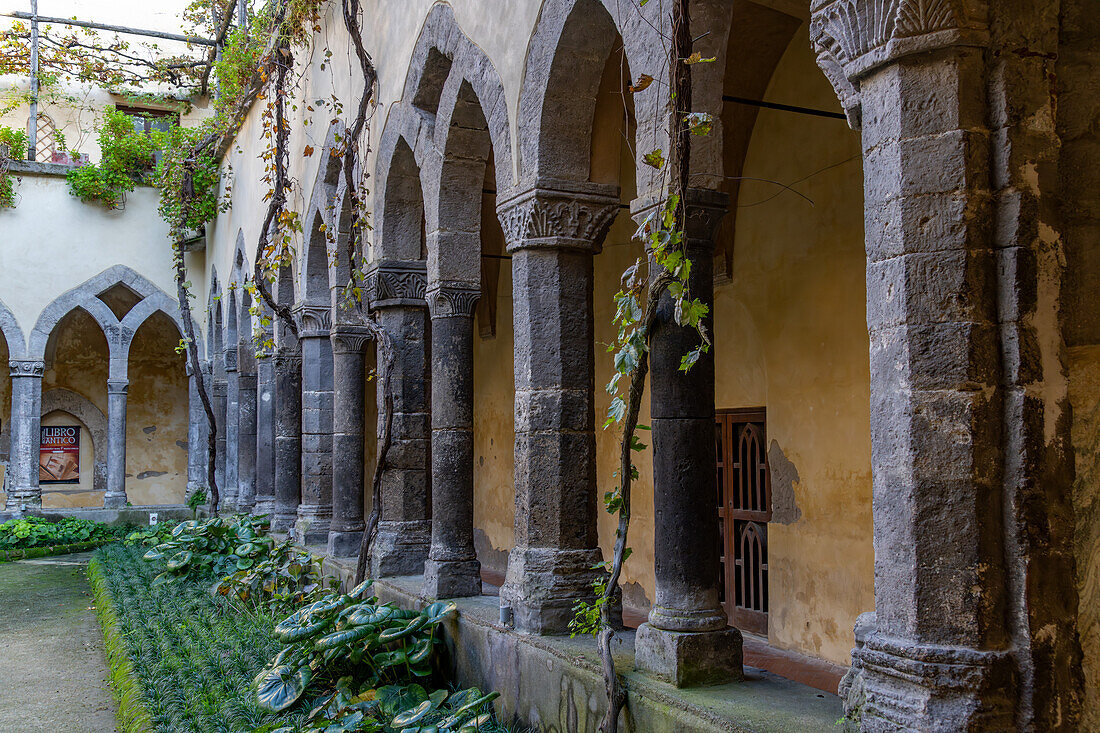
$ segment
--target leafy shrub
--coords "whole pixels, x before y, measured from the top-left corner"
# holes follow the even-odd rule
[[[239,570],[215,583],[212,589],[214,593],[248,604],[264,606],[268,610],[275,613],[285,613],[294,606],[303,604],[313,595],[325,591],[322,575],[321,561],[308,552],[295,546],[292,541],[287,540],[273,548],[268,556],[247,569]]]
[[[97,201],[110,208],[120,208],[126,192],[131,192],[155,164],[155,154],[160,134],[148,135],[135,129],[132,116],[113,108],[107,108],[96,126],[101,154],[100,165],[85,165],[68,172],[66,176],[71,194],[87,201]]]
[[[52,521],[39,517],[30,516],[11,520],[0,525],[0,549],[25,549],[103,540],[121,539],[129,529],[125,527],[114,526],[77,518],[65,518],[58,521]]]
[[[7,156],[11,159],[22,159],[26,157],[28,149],[28,140],[27,133],[23,130],[17,130],[4,126],[0,126],[0,148],[7,145]],[[14,188],[14,179],[6,172],[6,168],[0,172],[0,208],[13,208],[16,202]]]
[[[216,517],[204,521],[190,520],[175,525],[170,531],[170,537],[145,553],[144,560],[152,562],[166,561],[165,570],[152,580],[156,585],[184,578],[207,579],[251,568],[270,554],[274,546],[274,540],[263,532],[268,523],[266,518],[240,515],[233,517]]]

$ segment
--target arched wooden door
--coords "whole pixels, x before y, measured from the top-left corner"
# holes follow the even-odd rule
[[[725,609],[731,625],[753,633],[767,636],[768,585],[767,525],[771,517],[771,498],[769,473],[767,464],[766,413],[761,409],[720,411],[716,413],[717,493],[719,528],[718,538],[722,563],[721,590]]]

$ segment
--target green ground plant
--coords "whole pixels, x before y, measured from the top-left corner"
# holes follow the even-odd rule
[[[237,515],[232,517],[217,517],[202,521],[188,520],[175,525],[170,531],[170,536],[145,553],[144,560],[152,562],[165,561],[165,570],[154,578],[153,582],[158,585],[185,578],[208,580],[253,567],[271,554],[276,541],[264,532],[269,523],[266,518]]]
[[[123,526],[114,526],[77,518],[65,518],[58,521],[53,521],[40,517],[29,516],[8,521],[0,525],[0,550],[26,549],[122,539],[130,529]]]
[[[276,621],[266,613],[231,604],[227,599],[209,593],[207,583],[185,578],[171,584],[153,584],[159,566],[142,560],[143,548],[114,544],[98,551],[97,556],[103,571],[103,583],[111,595],[126,649],[142,688],[144,701],[157,730],[204,733],[211,731],[249,731],[272,724],[298,726],[304,721],[305,713],[276,714],[262,709],[257,702],[252,681],[268,659],[283,646],[271,635]]]

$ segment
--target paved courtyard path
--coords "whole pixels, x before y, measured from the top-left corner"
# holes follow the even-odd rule
[[[90,553],[0,564],[0,677],[3,687],[0,697],[0,731],[7,733],[112,733],[116,731],[115,706],[108,684],[102,637],[85,572]]]

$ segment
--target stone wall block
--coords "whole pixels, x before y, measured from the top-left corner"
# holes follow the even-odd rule
[[[442,229],[428,233],[428,250],[427,273],[429,282],[451,282],[467,284],[476,288],[480,280],[481,267],[479,221],[469,223],[470,229],[462,231]],[[456,227],[456,222],[440,216],[440,226]],[[476,191],[476,210],[480,211],[481,201],[480,185]],[[468,181],[463,184],[465,189],[472,189]]]
[[[977,202],[963,190],[917,196],[897,197],[865,207],[865,232],[868,260],[878,262],[910,252],[936,252],[957,249],[973,250],[985,245],[984,202]]]
[[[996,290],[994,254],[990,250],[954,251],[908,254],[885,261],[869,263],[867,270],[868,293],[877,296],[868,298],[868,325],[871,330],[896,326],[905,323],[912,325],[962,321],[987,322],[992,320],[991,306]]]
[[[397,469],[423,470],[428,464],[430,448],[430,442],[426,439],[395,439],[391,443],[387,458],[388,466]]]
[[[577,491],[574,487],[594,487],[596,482],[595,471],[595,438],[591,432],[575,433],[554,431],[543,433],[517,433],[515,482],[516,504],[515,545],[567,549],[590,549],[596,544],[595,491]]]
[[[412,469],[400,469],[394,468],[384,473],[382,481],[382,510],[384,519],[391,518],[397,519],[424,514],[428,496],[428,475],[422,468]]]
[[[426,438],[430,433],[431,423],[431,415],[427,412],[402,412],[396,409],[393,415],[393,437],[404,436],[410,439]]]
[[[535,431],[592,431],[594,418],[591,388],[582,390],[576,389],[534,390],[516,390],[515,397],[514,428],[516,433]]]

